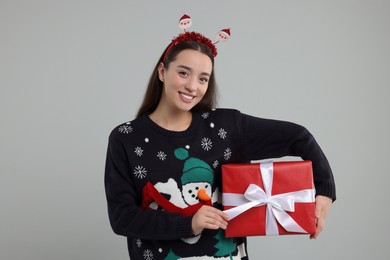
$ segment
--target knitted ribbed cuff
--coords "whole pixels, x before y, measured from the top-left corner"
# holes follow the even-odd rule
[[[318,187],[316,187],[316,196],[319,195],[326,196],[330,198],[334,201],[336,200],[336,190],[335,186],[333,182],[327,182],[323,183],[320,183],[322,184]]]
[[[192,216],[188,216],[188,217],[181,217],[177,224],[177,229],[179,236],[180,237],[185,238],[190,237],[193,235],[192,232]]]

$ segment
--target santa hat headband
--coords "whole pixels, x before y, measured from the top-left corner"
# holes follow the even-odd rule
[[[218,32],[217,37],[217,41],[213,42],[208,38],[200,33],[194,32],[188,32],[187,30],[192,24],[192,20],[190,16],[185,12],[179,20],[179,28],[184,30],[184,32],[173,38],[164,55],[163,61],[164,63],[171,49],[182,42],[187,41],[195,41],[203,44],[207,46],[210,50],[214,57],[216,57],[218,52],[216,46],[214,45],[220,42],[225,41],[230,37],[230,28],[223,29]]]

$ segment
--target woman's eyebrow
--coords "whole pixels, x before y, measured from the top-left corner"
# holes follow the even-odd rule
[[[179,68],[182,68],[187,70],[192,71],[192,68],[189,67],[184,65],[178,65]],[[206,72],[202,72],[201,75],[207,76],[210,77],[210,74]]]
[[[193,70],[189,67],[184,65],[178,65],[179,68],[181,68],[191,71]]]

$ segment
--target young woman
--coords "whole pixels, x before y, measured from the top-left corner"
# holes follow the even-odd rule
[[[127,237],[130,259],[248,259],[245,237],[225,238],[223,230],[229,225],[228,216],[221,209],[221,165],[228,163],[239,163],[268,158],[275,158],[285,156],[299,156],[304,159],[312,161],[316,193],[316,209],[317,231],[309,237],[316,238],[322,230],[328,210],[335,197],[335,185],[328,161],[313,137],[304,127],[293,123],[253,117],[232,109],[214,109],[216,88],[214,73],[214,57],[216,53],[215,47],[205,36],[192,32],[185,32],[180,39],[172,42],[160,57],[151,76],[143,103],[135,119],[120,125],[111,132],[108,147],[105,176],[105,183],[110,223],[115,233]],[[151,200],[149,192],[145,192],[145,187],[150,187],[155,194],[160,195],[159,199]]]

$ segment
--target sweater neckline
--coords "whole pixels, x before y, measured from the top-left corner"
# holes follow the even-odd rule
[[[192,112],[192,120],[188,128],[182,131],[175,131],[166,129],[162,127],[157,124],[150,118],[150,114],[144,114],[142,118],[144,122],[154,130],[160,133],[161,134],[168,136],[186,136],[191,134],[198,124],[200,119],[198,113],[196,112]]]

